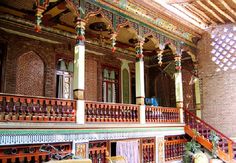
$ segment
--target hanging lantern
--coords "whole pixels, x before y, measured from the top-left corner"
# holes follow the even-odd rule
[[[162,63],[163,51],[160,51],[157,55],[158,59],[158,63],[160,67],[161,66],[163,62]]]
[[[112,49],[113,54],[114,53],[116,49],[115,44],[116,46],[116,41],[117,33],[112,33],[111,35],[111,39],[112,43],[111,41]]]

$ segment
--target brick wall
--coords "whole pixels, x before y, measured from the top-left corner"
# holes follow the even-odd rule
[[[7,44],[7,54],[5,70],[5,77],[4,92],[13,94],[18,93],[30,95],[38,95],[50,97],[56,97],[56,60],[57,56],[63,56],[66,58],[72,58],[67,56],[73,56],[73,44],[70,44],[71,49],[67,44],[69,43],[57,45],[44,42],[28,38],[10,34],[4,32],[2,36],[3,36],[8,39],[1,40],[3,37],[0,37],[0,40]],[[121,63],[120,59],[126,59],[134,62],[132,63],[130,63],[131,69],[134,68],[134,63],[135,58],[121,53],[112,53],[110,49],[107,49],[102,47],[86,44],[86,48],[103,55],[96,55],[90,52],[86,52],[86,58],[85,69],[86,73],[85,78],[85,99],[87,100],[102,101],[102,70],[103,66],[109,66],[115,68],[120,72]],[[35,79],[35,73],[29,73],[29,75],[24,76],[20,75],[19,80],[23,80],[22,78],[28,78],[24,80],[24,86],[25,85],[29,85],[35,88],[34,92],[24,92],[24,88],[17,88],[17,62],[19,57],[29,52],[33,53],[41,59],[44,65],[44,73],[43,91],[41,91],[42,84],[33,85],[29,83]],[[24,70],[24,68],[29,69],[23,66],[23,69],[19,70],[24,74],[29,70]],[[27,63],[31,63],[33,58],[30,57]],[[35,93],[35,92],[41,92],[42,93]]]
[[[40,57],[35,53],[31,51],[31,52],[26,53],[21,55],[17,60],[16,82],[16,93],[19,94],[35,96],[43,96],[44,94],[44,64]]]
[[[199,62],[200,77],[202,80],[202,87],[203,119],[209,123],[222,132],[229,136],[236,136],[236,127],[235,123],[236,115],[236,75],[236,71],[234,70],[222,71],[224,70],[217,71],[218,65],[212,61],[212,57],[211,50],[212,50],[210,34],[208,33],[204,33],[203,37],[198,44],[199,52],[198,54]]]
[[[68,55],[69,52],[71,56],[74,53],[67,50],[62,49],[63,45],[57,45],[44,42],[28,38],[10,34],[6,33],[1,33],[7,40],[0,40],[5,42],[7,46],[7,53],[5,71],[5,82],[3,92],[7,93],[11,93],[13,94],[17,93],[16,85],[17,79],[16,81],[17,75],[16,76],[17,70],[17,62],[19,57],[26,53],[31,52],[35,53],[37,56],[41,58],[44,64],[44,87],[43,94],[39,94],[41,95],[49,97],[55,97],[56,92],[56,88],[55,59],[56,54],[61,53],[67,55]],[[34,79],[35,75],[31,73],[25,80],[29,81],[33,79]],[[33,93],[32,93],[28,95],[37,95]],[[35,88],[36,90],[39,88]]]
[[[97,75],[98,77],[97,70],[97,61],[93,59],[87,57],[85,63],[85,83],[86,81],[85,88],[85,100],[88,100],[97,101],[98,97],[97,99],[98,94],[97,92],[98,88],[97,79],[98,79]]]

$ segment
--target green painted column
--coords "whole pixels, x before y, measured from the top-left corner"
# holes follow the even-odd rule
[[[144,70],[143,49],[144,39],[141,37],[138,38],[138,43],[137,43],[135,48],[136,52],[136,58],[135,69],[136,85],[136,104],[140,105],[144,105],[145,92],[144,82]]]
[[[145,117],[145,107],[144,103],[145,93],[144,73],[144,69],[143,50],[144,38],[143,38],[139,36],[138,39],[138,43],[137,43],[135,48],[136,52],[136,56],[135,71],[136,89],[136,104],[141,106],[138,108],[140,109],[139,113],[140,119],[140,123],[143,124],[146,122]]]
[[[196,63],[194,63],[194,75],[196,76],[194,80],[195,97],[195,99],[196,107],[195,105],[196,113],[197,117],[201,118],[201,99],[200,86],[200,82],[198,76],[198,64]]]
[[[176,103],[176,107],[179,108],[180,114],[180,122],[183,123],[184,123],[183,118],[183,85],[182,81],[181,60],[181,53],[175,55],[175,87]]]
[[[75,48],[74,51],[74,63],[73,90],[74,99],[77,100],[76,122],[79,124],[83,124],[85,123],[84,112],[85,108],[84,103],[84,98],[85,78],[85,43],[84,45],[85,39],[84,35],[85,33],[85,23],[83,19],[77,18],[76,27],[76,31],[77,35]]]

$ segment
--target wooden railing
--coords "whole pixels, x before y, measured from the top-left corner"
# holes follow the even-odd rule
[[[105,103],[90,101],[86,101],[85,104],[85,112],[86,122],[130,122],[139,122],[139,106],[137,105],[126,104],[112,103]]]
[[[106,163],[106,155],[108,152],[108,143],[105,141],[97,141],[93,142],[89,142],[89,159],[91,159],[93,163]]]
[[[143,138],[142,141],[142,159],[143,161],[141,162],[146,163],[152,163],[156,162],[155,159],[155,138]]]
[[[229,161],[236,158],[236,146],[235,142],[226,136],[222,133],[211,126],[187,110],[183,110],[185,111],[185,124],[186,122],[185,132],[192,137],[196,136],[196,135],[193,130],[197,131],[200,136],[198,136],[197,135],[196,140],[206,148],[211,151],[212,149],[212,145],[210,141],[209,140],[210,132],[213,131],[215,132],[220,139],[217,154],[218,152],[218,157],[225,161]]]
[[[165,161],[170,161],[180,159],[183,157],[184,151],[184,146],[187,142],[187,140],[183,137],[185,136],[181,135],[179,136],[171,136],[165,137]]]
[[[76,105],[76,101],[72,100],[68,100],[52,98],[38,97],[33,97],[17,95],[4,94],[0,94],[0,121],[6,121],[29,122],[75,122]]]
[[[43,144],[37,144],[31,145],[33,144],[29,145],[23,145],[14,146],[0,147],[0,161],[1,163],[5,163],[12,162],[10,163],[19,162],[39,162],[39,163],[48,161],[52,159],[52,155],[50,153],[46,152],[41,152],[40,149],[41,148]],[[69,153],[73,150],[72,149],[71,143],[57,143],[55,144],[51,144],[59,151],[57,152],[65,153]]]
[[[146,122],[163,123],[173,123],[180,122],[179,111],[179,109],[177,108],[161,107],[146,106],[145,114],[146,118]]]

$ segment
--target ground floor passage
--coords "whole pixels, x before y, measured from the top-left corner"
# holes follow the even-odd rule
[[[81,159],[89,159],[94,163],[105,163],[114,160],[126,161],[128,163],[155,163],[182,159],[184,149],[184,145],[187,141],[184,135],[183,127],[168,127],[152,128],[145,127],[147,128],[128,128],[98,129],[43,129],[31,130],[27,129],[15,130],[1,130],[0,139],[1,144],[0,149],[0,162],[4,163],[45,162],[56,159],[68,158]]]

